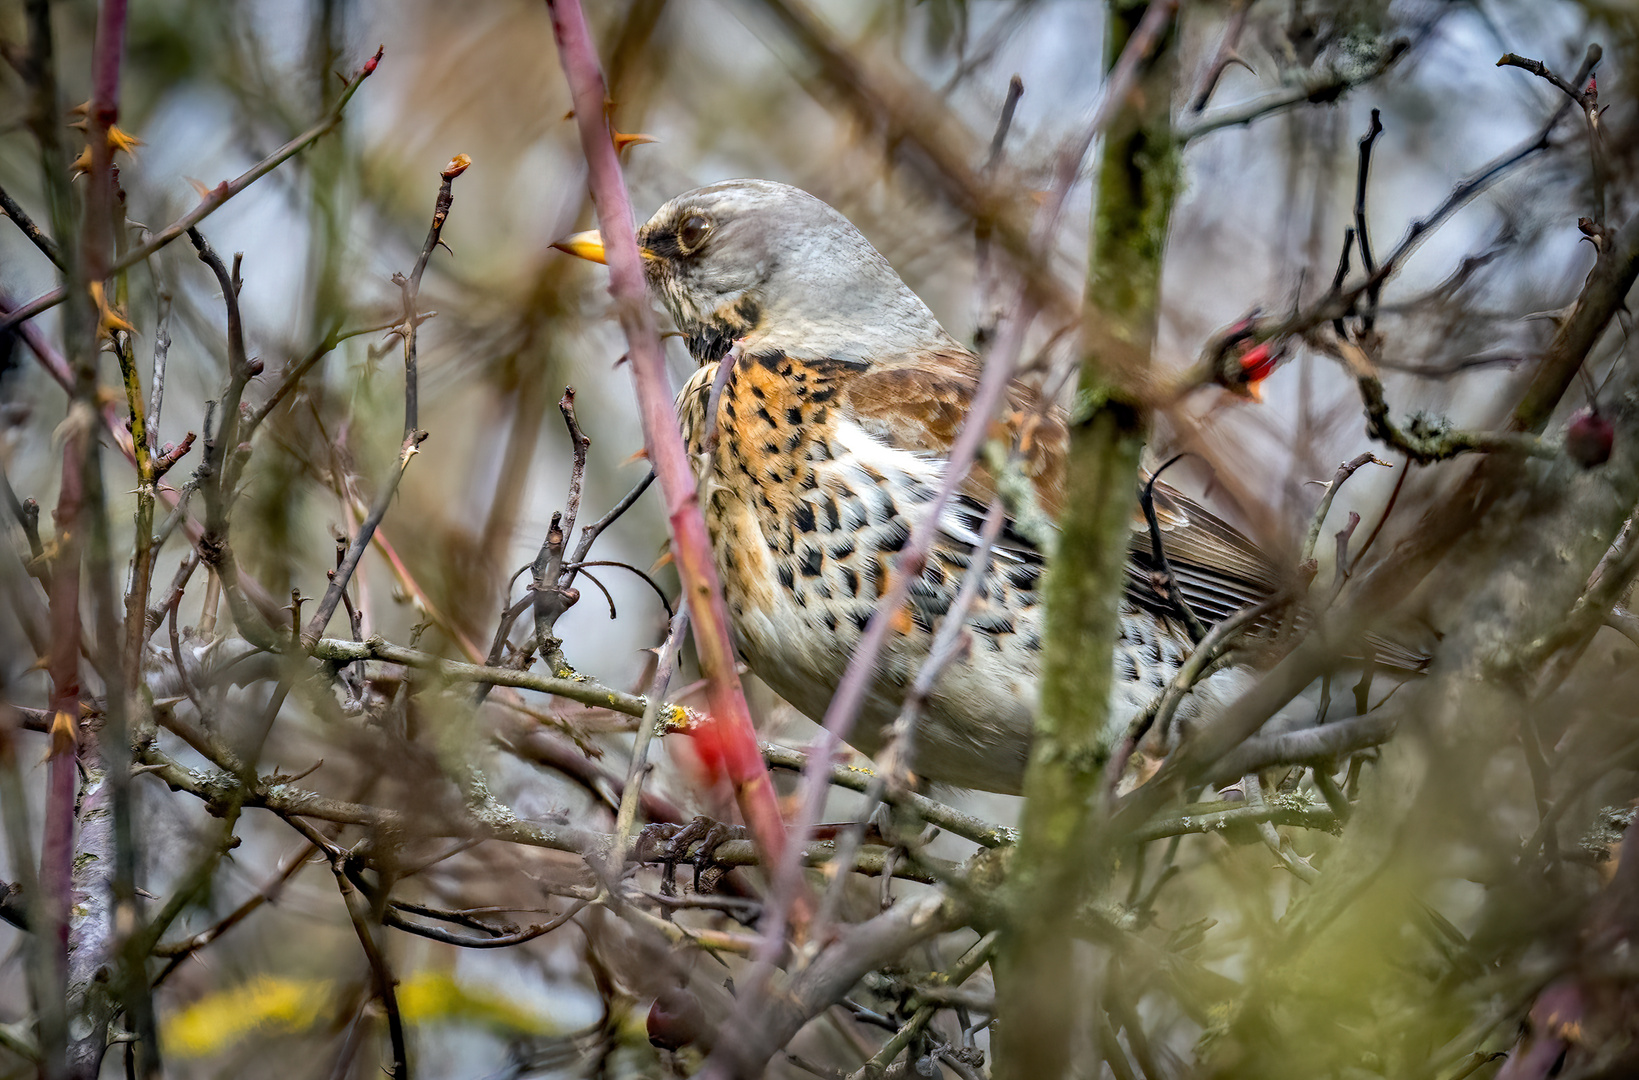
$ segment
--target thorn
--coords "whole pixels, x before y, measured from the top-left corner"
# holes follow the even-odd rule
[[[611,131],[613,139],[618,154],[633,145],[652,144],[659,141],[656,137],[641,133],[623,133],[616,131]]]
[[[143,141],[121,129],[116,125],[111,125],[107,136],[110,147],[115,151],[131,154],[137,146],[144,145]]]
[[[135,332],[135,328],[118,310],[107,303],[102,282],[91,282],[88,287],[98,314],[98,337],[112,337],[112,332],[116,330]]]
[[[1557,327],[1562,325],[1571,312],[1571,307],[1534,312],[1520,316],[1521,320],[1546,320],[1551,322]]]
[[[51,749],[51,756],[73,753],[78,741],[78,724],[74,716],[67,712],[59,710],[55,715],[50,729]]]

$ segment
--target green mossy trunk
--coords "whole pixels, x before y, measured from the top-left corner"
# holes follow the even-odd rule
[[[1132,352],[1126,359],[1090,351],[1084,358],[1071,425],[1067,496],[1058,555],[1047,576],[1047,630],[1041,704],[1027,780],[1021,845],[1015,865],[1014,919],[997,967],[1003,1003],[997,1037],[997,1076],[1017,1080],[1060,1077],[1087,1070],[1086,1053],[1095,1051],[1096,957],[1075,943],[1075,922],[1090,883],[1108,875],[1108,867],[1086,865],[1087,837],[1105,817],[1106,769],[1124,733],[1113,726],[1109,708],[1118,615],[1147,416],[1118,389],[1111,372],[1132,356],[1147,358],[1155,336],[1162,254],[1180,167],[1169,129],[1175,62],[1169,39],[1106,137],[1097,177],[1088,286],[1090,313]],[[1106,64],[1113,64],[1144,13],[1144,3],[1112,3]]]

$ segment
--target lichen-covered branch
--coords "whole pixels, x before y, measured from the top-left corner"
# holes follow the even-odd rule
[[[1007,1022],[997,1037],[997,1077],[1067,1077],[1073,1068],[1072,1033],[1082,1028],[1091,999],[1069,943],[1080,889],[1106,872],[1076,856],[1081,836],[1104,816],[1106,768],[1124,732],[1111,729],[1109,710],[1122,583],[1146,426],[1144,410],[1121,390],[1116,359],[1094,347],[1083,356],[1076,402],[1072,409],[1067,491],[1057,554],[1046,579],[1047,611],[1040,710],[1025,785],[1026,800],[1012,891],[1016,904],[997,959],[998,990]],[[1088,291],[1091,314],[1139,356],[1147,356],[1159,315],[1160,271],[1169,215],[1179,181],[1179,164],[1169,126],[1177,56],[1169,43],[1149,66],[1133,99],[1141,103],[1109,128],[1096,181]],[[1143,33],[1155,33],[1141,5],[1113,2],[1109,19],[1109,61]]]

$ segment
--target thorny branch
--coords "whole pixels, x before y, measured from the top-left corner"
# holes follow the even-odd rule
[[[379,48],[375,55],[364,63],[336,99],[327,115],[312,127],[276,150],[231,181],[223,181],[203,195],[200,202],[191,210],[115,260],[107,270],[111,276],[142,262],[193,228],[236,195],[337,127],[347,104],[366,78],[375,71],[384,51]],[[0,317],[0,332],[63,302],[67,295],[63,289],[57,289],[28,302]]]
[[[787,846],[784,828],[766,768],[756,750],[755,734],[736,671],[727,612],[700,508],[695,499],[695,481],[674,419],[665,361],[650,311],[635,238],[635,222],[605,109],[606,86],[579,0],[548,0],[563,73],[568,81],[610,271],[610,287],[627,341],[629,362],[637,390],[648,458],[665,494],[673,554],[683,583],[702,671],[707,679],[711,714],[721,736],[724,764],[742,814],[762,849],[774,857]]]

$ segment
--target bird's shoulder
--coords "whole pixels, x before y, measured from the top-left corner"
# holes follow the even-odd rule
[[[931,350],[876,363],[851,374],[841,386],[841,406],[845,415],[874,437],[896,448],[940,456],[948,455],[966,419],[977,390],[981,367],[980,359],[963,349]],[[1068,435],[1064,412],[1026,383],[1014,381],[1008,388],[1004,409],[992,426],[992,434],[1013,446],[1043,510],[1055,519],[1062,504]],[[986,504],[994,494],[995,482],[986,464],[976,464],[961,493]]]
[[[948,454],[967,415],[978,384],[982,362],[966,350],[931,351],[872,366],[851,376],[842,386],[841,397],[849,416],[875,437],[901,449]],[[1279,592],[1284,577],[1266,553],[1243,533],[1177,489],[1160,482],[1151,489],[1164,549],[1187,599],[1209,622]],[[992,433],[1015,446],[1019,463],[1032,483],[1041,509],[1055,521],[1063,507],[1069,439],[1065,412],[1026,383],[1014,381]],[[1143,509],[1138,508],[1132,520],[1129,596],[1141,604],[1156,597],[1152,576],[1153,550]],[[976,465],[961,493],[980,512],[994,495],[995,480],[983,462]]]

